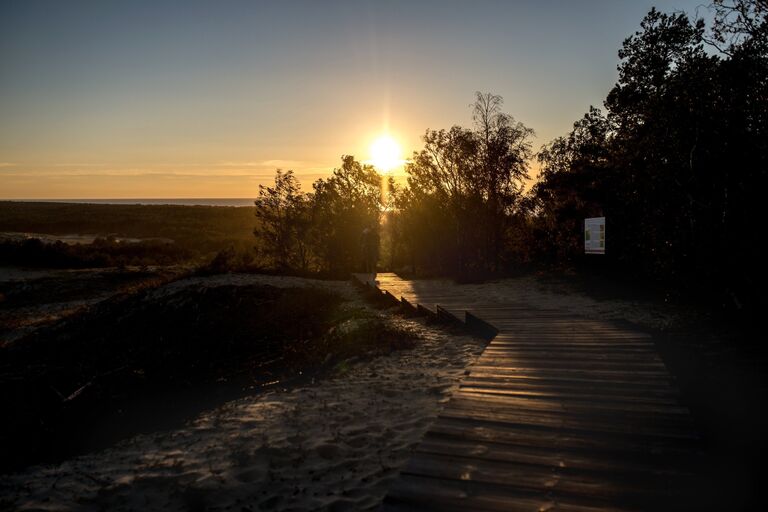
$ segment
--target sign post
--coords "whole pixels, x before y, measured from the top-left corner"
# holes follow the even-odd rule
[[[595,218],[586,218],[584,224],[584,242],[585,254],[605,254],[606,233],[605,228],[605,217],[597,217]]]

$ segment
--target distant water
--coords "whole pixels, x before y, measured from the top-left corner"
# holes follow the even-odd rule
[[[204,206],[231,206],[238,207],[254,205],[254,198],[248,198],[151,198],[153,199],[141,198],[133,199],[34,199],[14,200],[21,202],[46,202],[67,203],[90,204],[143,205],[182,205],[193,206],[197,205]]]

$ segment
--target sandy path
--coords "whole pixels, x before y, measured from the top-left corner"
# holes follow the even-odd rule
[[[551,278],[532,275],[490,281],[480,284],[459,284],[456,289],[462,296],[462,303],[471,302],[475,296],[475,303],[493,303],[506,304],[513,303],[526,304],[536,308],[552,309],[589,318],[604,320],[624,320],[645,328],[664,330],[684,322],[683,315],[692,313],[684,310],[680,307],[672,307],[656,299],[628,293],[628,288],[620,285],[614,285],[621,293],[610,290],[601,297],[600,289],[610,282],[600,278],[590,290],[597,293],[590,295],[576,283],[576,279],[562,278]],[[440,279],[412,281],[414,293],[447,286],[455,286],[451,281]]]
[[[75,458],[58,465],[33,467],[21,473],[4,476],[0,485],[0,504],[19,510],[362,510],[376,508],[390,484],[457,383],[467,365],[482,351],[483,344],[475,339],[427,328],[415,321],[393,318],[388,321],[405,323],[423,337],[415,348],[351,365],[350,370],[341,376],[290,390],[278,390],[229,402],[176,430],[140,436],[124,441],[111,449]],[[180,280],[156,291],[161,294],[181,287],[263,282],[279,286],[310,285],[330,287],[352,298],[356,295],[348,283],[311,282],[294,278],[231,275]]]
[[[588,295],[566,279],[548,280],[533,276],[525,276],[513,279],[506,279],[478,286],[478,293],[487,293],[492,290],[502,298],[508,298],[540,308],[550,308],[590,318],[605,320],[625,320],[642,327],[663,330],[682,322],[678,309],[674,309],[656,299],[633,296],[625,292],[619,296],[613,295],[602,299]]]

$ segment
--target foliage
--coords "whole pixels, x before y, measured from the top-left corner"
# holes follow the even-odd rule
[[[715,17],[711,36],[706,40],[723,53],[732,56],[737,52],[756,53],[765,53],[768,48],[768,0],[714,0],[713,7]]]
[[[406,166],[408,185],[396,197],[397,211],[402,218],[400,235],[412,266],[437,266],[441,271],[462,274],[498,269],[505,244],[507,226],[518,210],[531,154],[530,139],[534,132],[501,110],[503,101],[500,96],[478,93],[473,108],[474,127],[470,129],[454,126],[448,130],[427,130],[424,136],[424,149],[414,153],[412,161]]]
[[[258,221],[253,233],[261,242],[259,248],[268,264],[282,270],[296,268],[306,271],[309,265],[307,238],[309,226],[309,198],[300,192],[300,184],[291,170],[284,172],[278,169],[275,176],[275,187],[260,186],[259,198],[255,202],[255,214]]]
[[[15,260],[15,264],[59,267],[110,266],[122,264],[165,264],[206,261],[220,251],[230,247],[243,254],[253,252],[253,207],[184,206],[168,205],[128,205],[12,202],[0,201],[0,232],[18,232],[53,235],[92,234],[104,242],[90,245],[67,246],[35,243],[36,248],[30,246],[29,260]],[[15,243],[2,247],[5,262],[19,254],[19,250]],[[122,237],[141,239],[133,243],[115,242]]]
[[[189,251],[166,241],[148,241],[121,243],[112,238],[98,238],[91,244],[68,245],[60,241],[53,243],[46,243],[35,237],[23,240],[12,240],[0,241],[0,264],[33,267],[56,268],[96,268],[105,267],[157,265],[170,265],[189,259],[191,255]]]
[[[639,31],[625,40],[619,54],[619,79],[605,101],[607,116],[592,108],[569,135],[547,144],[539,154],[543,174],[528,198],[537,247],[557,260],[573,258],[578,251],[580,234],[578,222],[586,216],[605,215],[607,220],[609,261],[640,276],[651,277],[669,285],[717,295],[724,304],[737,307],[756,303],[757,291],[752,275],[760,268],[755,227],[766,217],[759,200],[768,160],[768,55],[765,40],[767,30],[765,1],[715,2],[715,25],[708,31],[702,20],[692,21],[683,14],[665,14],[652,9],[646,16]],[[719,42],[720,52],[707,51],[706,42]]]
[[[204,276],[236,272],[247,272],[260,271],[261,269],[258,265],[254,264],[254,256],[252,252],[237,252],[234,247],[231,246],[220,251],[208,262],[198,266],[195,272],[198,275]]]
[[[525,201],[525,206],[530,212],[530,228],[534,242],[532,246],[532,258],[539,261],[560,262],[574,262],[583,251],[581,235],[583,218],[602,215],[602,208],[608,193],[601,181],[606,171],[608,153],[606,145],[611,132],[609,122],[599,109],[593,107],[583,118],[575,123],[573,131],[567,136],[559,137],[542,147],[537,155],[541,168],[539,180],[532,188]]]
[[[311,199],[313,224],[312,241],[320,268],[334,274],[342,274],[361,267],[361,235],[365,227],[378,232],[381,213],[384,205],[382,197],[382,177],[369,165],[363,165],[351,156],[342,156],[342,167],[333,170],[331,178],[317,180],[313,185],[314,191]]]
[[[313,193],[301,194],[300,186],[292,171],[276,171],[274,187],[260,187],[259,198],[255,201],[258,223],[254,233],[268,266],[283,271],[291,269],[303,271],[317,271],[339,276],[361,268],[361,235],[365,227],[378,232],[381,213],[384,207],[382,192],[382,178],[371,166],[362,164],[350,156],[342,156],[342,166],[335,169],[329,178],[317,180],[313,185]]]

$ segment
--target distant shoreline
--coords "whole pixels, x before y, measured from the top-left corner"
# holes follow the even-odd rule
[[[0,202],[43,203],[93,204],[132,205],[165,205],[188,206],[227,206],[234,207],[253,206],[254,202],[254,198],[129,198],[127,199],[0,199]]]

